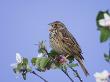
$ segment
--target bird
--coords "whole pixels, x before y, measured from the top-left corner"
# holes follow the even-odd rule
[[[68,30],[64,23],[63,23],[60,21],[54,21],[54,22],[47,24],[50,26],[49,33],[49,40],[51,48],[57,52],[59,54],[65,55],[66,59],[67,58],[70,56],[74,57],[78,62],[82,69],[85,75],[88,76],[89,74],[89,73],[86,68],[84,64],[84,57],[82,55],[82,51],[78,43],[74,37]]]

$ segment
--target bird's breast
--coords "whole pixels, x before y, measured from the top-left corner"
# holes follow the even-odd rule
[[[50,44],[52,48],[53,49],[60,54],[63,54],[64,52],[62,48],[63,46],[62,45],[61,36],[60,38],[57,31],[54,31],[50,33],[50,38],[49,36],[50,40]]]

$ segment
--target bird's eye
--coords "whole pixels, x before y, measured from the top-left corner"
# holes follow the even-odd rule
[[[57,24],[54,25],[57,26]]]

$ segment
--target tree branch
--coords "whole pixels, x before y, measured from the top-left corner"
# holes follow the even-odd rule
[[[110,57],[110,42],[109,44],[109,59]],[[109,63],[110,65],[110,60]]]
[[[76,75],[76,77],[81,81],[79,82],[83,82],[83,81],[77,71],[78,70],[73,69],[69,64],[68,66]]]
[[[68,71],[66,71],[62,69],[61,69],[71,81],[71,82],[75,82],[74,81],[69,75],[67,72]]]
[[[39,75],[34,71],[31,72],[31,73],[37,76],[43,80],[44,82],[48,82],[48,81]]]
[[[109,44],[109,57],[110,55],[110,42]]]

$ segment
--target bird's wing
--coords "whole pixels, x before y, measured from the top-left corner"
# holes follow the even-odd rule
[[[68,49],[69,47],[71,51],[72,52],[76,54],[82,59],[84,59],[82,55],[81,56],[82,51],[79,45],[76,40],[70,32],[66,29],[61,29],[60,31],[62,35],[61,38],[62,36],[62,41],[64,42],[67,47],[68,45]]]

